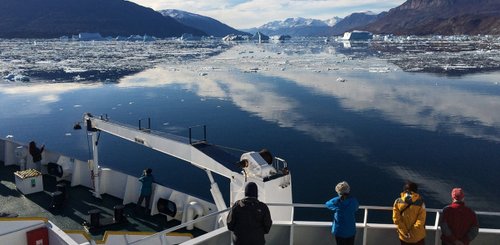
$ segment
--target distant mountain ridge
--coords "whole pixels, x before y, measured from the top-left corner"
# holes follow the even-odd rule
[[[334,25],[326,25],[324,21],[301,18],[289,18],[282,21],[273,21],[259,27],[247,30],[251,32],[259,31],[268,35],[279,35],[286,34],[294,36],[319,36],[342,35],[342,33],[356,29],[366,30],[379,34],[414,35],[430,35],[434,34],[449,35],[457,35],[464,34],[468,35],[487,34],[500,35],[500,0],[408,0],[402,4],[388,11],[376,14],[370,12],[354,13],[343,18],[338,18]]]
[[[498,0],[409,0],[399,6],[392,9],[383,17],[364,27],[364,29],[377,33],[386,34],[407,35],[411,34],[416,35],[421,35],[440,34],[444,35],[467,34],[471,35],[482,34],[500,34],[500,1]]]
[[[163,16],[170,17],[187,26],[199,29],[205,32],[209,35],[216,37],[223,37],[230,34],[240,35],[244,35],[249,34],[238,30],[237,30],[219,21],[209,17],[196,14],[180,10],[173,9],[159,10],[158,12],[161,13]]]
[[[347,16],[343,19],[331,27],[329,34],[332,35],[341,35],[345,32],[350,31],[359,27],[367,25],[375,21],[382,16],[385,16],[386,12],[385,12],[378,14],[369,11],[367,12],[353,13]]]
[[[387,13],[376,14],[370,11],[364,11],[366,12],[353,13],[343,18],[336,17],[326,20],[309,19],[300,17],[290,18],[280,21],[273,21],[256,28],[246,30],[253,33],[259,31],[267,35],[280,35],[303,36],[323,36],[342,35],[344,32],[349,31],[373,22]]]
[[[293,18],[288,18],[284,20],[280,20],[269,22],[259,27],[245,30],[252,33],[261,32],[267,35],[280,35],[303,36],[323,36],[329,33],[330,28],[342,19],[338,17],[334,17],[330,19],[324,20],[312,19],[308,18],[297,17]]]
[[[229,34],[246,35],[258,32],[268,35],[315,36],[324,36],[341,35],[345,32],[356,29],[369,31],[378,34],[413,35],[430,35],[434,34],[447,35],[466,34],[470,35],[483,34],[500,35],[500,0],[408,0],[399,6],[379,14],[368,12],[354,13],[343,18],[336,17],[326,20],[311,19],[298,17],[269,22],[259,27],[246,30],[237,30],[212,18],[179,10],[165,10],[158,12],[125,0],[0,0],[0,38],[51,38],[74,35],[83,32],[97,32],[104,36],[152,35],[158,37],[178,37],[185,33],[201,36],[211,35],[217,37],[225,36]]]
[[[186,26],[169,17],[165,17],[153,10],[128,1],[120,0],[8,0],[0,0],[0,37],[5,38],[52,38],[84,32],[97,32],[105,36],[151,35],[158,37],[165,37],[180,36],[184,33],[190,33],[198,35],[206,34],[198,29]]]

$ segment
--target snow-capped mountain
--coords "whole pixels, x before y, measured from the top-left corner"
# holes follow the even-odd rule
[[[332,27],[335,26],[338,22],[342,20],[344,18],[337,17],[333,17],[333,18],[325,20],[324,21],[327,25]]]
[[[263,25],[258,28],[263,29],[276,30],[284,28],[307,27],[315,27],[328,26],[330,25],[326,22],[321,20],[304,18],[300,17],[295,17],[297,18],[288,18],[284,20],[280,21],[280,20],[270,22]]]
[[[250,29],[245,31],[253,33],[259,31],[267,35],[280,35],[303,36],[324,36],[332,26],[334,26],[342,18],[336,17],[326,20],[311,19],[309,18],[295,17],[297,18],[288,18],[284,20],[279,20],[270,22],[263,25],[259,27]]]
[[[173,18],[184,25],[192,27],[197,29],[202,30],[208,34],[217,37],[222,37],[230,34],[243,35],[249,35],[249,34],[237,30],[219,21],[209,17],[201,15],[180,10],[172,9],[167,9],[158,11],[164,16],[167,16]]]

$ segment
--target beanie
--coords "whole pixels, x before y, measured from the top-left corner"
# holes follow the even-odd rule
[[[245,196],[248,197],[252,197],[257,198],[258,196],[258,191],[257,186],[254,182],[250,182],[246,185],[245,190]]]
[[[463,200],[465,196],[463,190],[460,188],[454,188],[451,193],[451,197],[455,200],[459,201],[463,201]]]
[[[339,195],[348,194],[349,194],[350,190],[350,186],[349,185],[346,181],[341,181],[343,182],[338,183],[335,188],[335,190]]]

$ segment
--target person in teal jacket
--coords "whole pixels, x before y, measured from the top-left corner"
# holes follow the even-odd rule
[[[139,197],[137,205],[141,206],[144,199],[146,203],[146,210],[149,210],[150,206],[150,200],[152,192],[152,185],[154,181],[154,178],[152,174],[152,168],[148,168],[144,170],[143,175],[138,180],[142,183],[140,197]]]
[[[334,212],[333,218],[332,233],[335,238],[337,245],[354,245],[355,236],[356,230],[356,225],[355,214],[359,207],[357,199],[349,195],[350,191],[350,187],[348,183],[343,181],[338,183],[335,189],[338,195],[325,203],[326,207]]]

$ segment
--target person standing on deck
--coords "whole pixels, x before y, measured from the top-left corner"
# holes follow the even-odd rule
[[[479,226],[476,214],[471,208],[465,206],[464,199],[464,191],[460,188],[454,188],[451,193],[452,203],[444,208],[440,220],[441,234],[442,245],[468,245],[478,234]]]
[[[356,228],[355,214],[359,207],[359,203],[356,198],[350,196],[350,186],[346,181],[342,181],[336,185],[335,190],[339,196],[333,198],[325,203],[326,207],[334,212],[333,219],[332,229],[332,233],[335,238],[337,245],[354,245],[355,238]]]
[[[232,237],[233,245],[261,245],[265,244],[265,234],[269,233],[272,223],[270,212],[266,204],[258,200],[258,190],[257,185],[253,182],[249,182],[245,188],[245,198],[242,199],[234,203],[227,217],[227,229],[233,232]]]
[[[146,211],[148,211],[150,207],[150,200],[152,192],[152,185],[154,181],[154,178],[152,174],[152,168],[148,168],[143,171],[143,175],[139,178],[139,180],[142,184],[141,189],[141,193],[137,204],[139,207],[143,204],[142,203],[144,199],[146,203]]]
[[[394,223],[397,227],[397,231],[400,239],[401,245],[413,244],[418,245],[424,245],[426,232],[425,230],[426,212],[425,205],[422,197],[417,192],[418,188],[417,184],[408,180],[404,186],[404,189],[399,198],[396,199],[393,206],[393,213],[392,218]]]
[[[32,157],[33,161],[33,162],[35,165],[35,169],[39,171],[41,171],[41,167],[42,153],[44,150],[45,145],[42,145],[39,149],[36,145],[35,141],[31,141],[29,144],[29,152]]]

